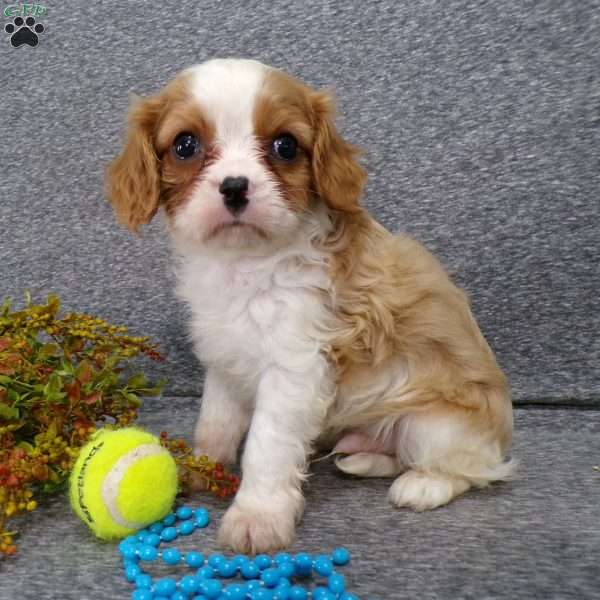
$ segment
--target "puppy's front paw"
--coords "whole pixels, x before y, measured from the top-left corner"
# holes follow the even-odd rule
[[[411,507],[418,511],[429,510],[447,504],[455,497],[469,489],[470,485],[466,479],[440,474],[430,474],[411,470],[398,477],[391,487],[389,493],[390,502],[398,507]]]
[[[295,520],[294,511],[278,512],[272,512],[262,509],[242,507],[235,501],[223,517],[218,536],[219,544],[236,552],[254,554],[274,551],[285,548],[291,544],[294,538]]]

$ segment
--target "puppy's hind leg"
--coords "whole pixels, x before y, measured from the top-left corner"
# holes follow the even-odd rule
[[[394,454],[393,447],[380,439],[369,431],[356,431],[345,434],[338,442],[333,450],[334,454],[342,453],[335,458],[336,467],[347,474],[364,477],[393,477],[403,472],[406,468]],[[390,453],[386,453],[388,449],[393,451]]]
[[[336,467],[347,474],[364,477],[391,477],[396,476],[401,473],[406,469],[396,457],[388,455],[363,452],[359,452],[354,454],[338,456],[335,460]]]
[[[444,505],[473,486],[484,487],[493,481],[510,479],[515,467],[514,461],[504,461],[504,445],[496,429],[490,426],[478,411],[471,411],[458,407],[444,409],[407,415],[400,420],[397,439],[399,459],[412,468],[396,479],[390,490],[389,496],[391,503],[399,507],[409,507],[419,510],[428,510]]]

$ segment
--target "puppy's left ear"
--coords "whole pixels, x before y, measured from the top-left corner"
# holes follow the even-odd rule
[[[314,181],[317,192],[324,202],[333,209],[349,213],[361,212],[360,199],[367,178],[366,172],[359,163],[357,159],[359,150],[341,138],[333,122],[334,110],[333,101],[330,93],[320,92],[314,92],[311,99],[316,131],[315,140],[313,145],[312,166]]]
[[[154,134],[164,106],[164,99],[160,95],[147,98],[132,98],[128,118],[128,127],[125,145],[120,155],[112,162],[107,170],[106,179],[107,194],[112,204],[118,219],[132,231],[137,231],[140,225],[150,221],[158,209],[160,193],[160,176],[159,163],[154,146]]]

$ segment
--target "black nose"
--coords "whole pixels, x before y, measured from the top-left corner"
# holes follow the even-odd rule
[[[234,215],[242,212],[248,203],[247,192],[249,184],[248,178],[243,176],[238,177],[226,177],[222,182],[219,189],[224,198],[224,203],[228,210]]]

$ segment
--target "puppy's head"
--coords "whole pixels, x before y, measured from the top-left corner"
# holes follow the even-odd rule
[[[328,94],[314,90],[288,75],[254,61],[229,59],[211,61],[186,70],[155,96],[137,101],[130,110],[127,138],[123,151],[108,169],[108,193],[119,219],[133,230],[150,221],[160,206],[164,206],[173,236],[187,244],[233,248],[282,243],[301,227],[307,213],[323,202],[330,210],[352,213],[360,210],[359,201],[366,175],[356,160],[356,150],[341,138],[334,126],[332,101]]]

